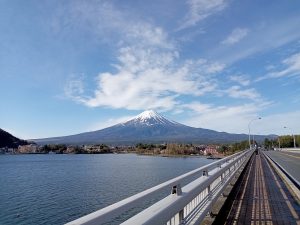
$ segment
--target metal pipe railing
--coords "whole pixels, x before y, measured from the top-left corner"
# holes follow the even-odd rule
[[[170,225],[177,224],[196,224],[200,223],[209,210],[212,205],[217,199],[228,183],[238,170],[249,158],[252,150],[238,156],[227,163],[221,165],[221,166],[214,169],[206,176],[200,177],[182,188],[182,191],[180,195],[170,195],[146,209],[140,213],[121,224],[126,225],[134,224],[153,225],[166,224]],[[200,202],[197,203],[197,197],[202,194],[202,198]],[[183,211],[183,215],[179,214]],[[189,209],[185,210],[187,206]]]
[[[175,193],[177,197],[178,196],[186,196],[186,192],[192,192],[194,193],[187,196],[191,196],[199,194],[199,187],[202,187],[201,190],[210,185],[212,172],[217,169],[218,172],[221,169],[226,172],[226,169],[233,165],[234,162],[238,162],[242,158],[249,154],[250,150],[246,151],[240,152],[227,157],[205,166],[199,168],[177,177],[160,184],[156,186],[134,195],[104,208],[82,217],[78,219],[71,222],[67,223],[67,225],[98,225],[107,222],[112,221],[116,217],[129,210],[133,208],[139,204],[150,198],[157,193],[167,188],[172,189],[173,195],[168,196],[167,198],[171,198]],[[182,182],[190,178],[194,178],[196,176],[200,176],[188,185],[183,188],[184,192],[183,195],[178,195],[181,191],[180,185],[181,187]],[[198,189],[190,189],[196,181]],[[226,176],[225,173],[221,176]],[[170,200],[164,200],[167,202]],[[183,217],[180,214],[179,217]],[[186,198],[190,199],[191,197]]]

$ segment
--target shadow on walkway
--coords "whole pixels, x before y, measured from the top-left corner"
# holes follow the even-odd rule
[[[260,153],[257,155],[253,154],[248,165],[245,170],[245,172],[236,185],[234,194],[227,201],[232,203],[230,207],[225,203],[219,214],[214,221],[213,225],[226,224],[277,224],[300,224],[300,206],[290,193],[284,182],[281,179],[267,161],[264,155]]]

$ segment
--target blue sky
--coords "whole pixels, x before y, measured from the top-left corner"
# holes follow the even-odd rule
[[[35,138],[65,135],[100,129],[124,121],[146,109],[153,109],[171,119],[191,126],[238,133],[248,133],[248,122],[259,117],[263,118],[251,124],[252,132],[259,134],[281,134],[300,133],[300,1],[226,0],[184,0],[180,1],[162,0],[145,1],[141,0],[81,1],[45,1],[34,0],[22,1],[0,0],[0,127],[22,138]]]

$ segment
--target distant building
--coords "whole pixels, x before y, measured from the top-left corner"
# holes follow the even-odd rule
[[[74,146],[68,146],[66,152],[67,153],[75,153],[76,151],[76,147]]]
[[[217,155],[219,154],[217,150],[218,150],[219,146],[217,145],[208,145],[208,147],[207,145],[203,151],[204,155]]]
[[[18,148],[18,152],[21,153],[37,153],[38,151],[38,146],[35,144],[30,144],[28,145],[22,145],[21,147],[21,144]]]

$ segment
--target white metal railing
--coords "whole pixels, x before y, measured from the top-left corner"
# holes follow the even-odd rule
[[[66,224],[69,225],[97,225],[112,221],[115,218],[149,199],[166,188],[170,188],[171,194],[124,222],[123,225],[142,224],[156,225],[163,224],[171,225],[176,224],[195,224],[200,222],[209,211],[212,205],[221,194],[232,178],[243,164],[247,162],[253,151],[247,150],[235,154],[194,170],[146,190],[99,210]],[[189,178],[193,178],[196,176],[198,177],[181,189],[182,182]]]
[[[299,152],[300,150],[299,146],[298,148],[274,148],[274,150],[281,151],[292,151]]]

